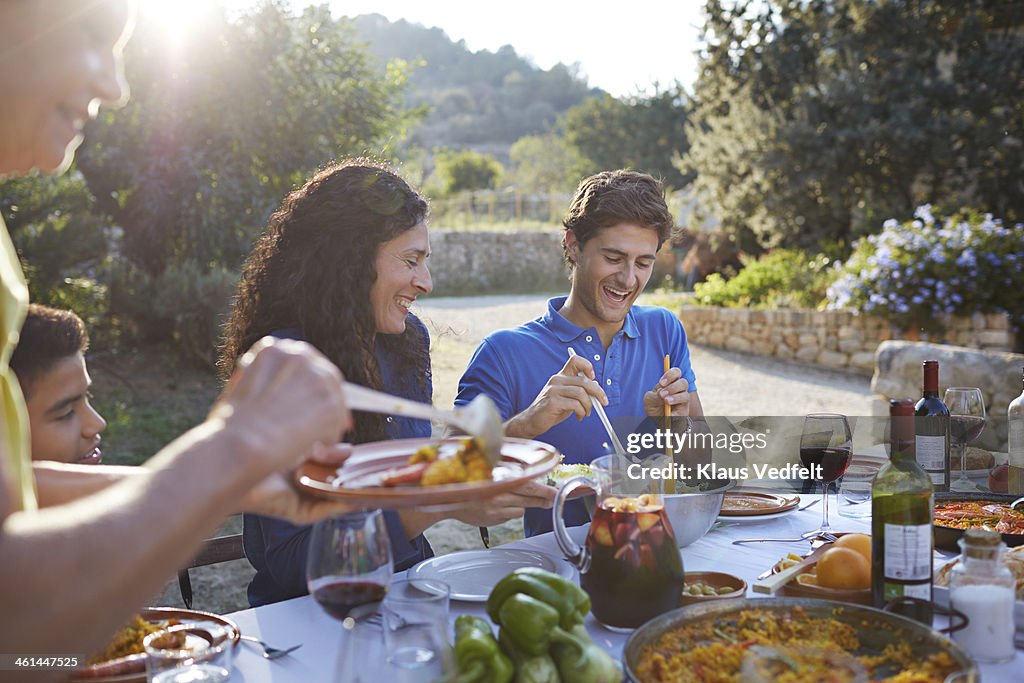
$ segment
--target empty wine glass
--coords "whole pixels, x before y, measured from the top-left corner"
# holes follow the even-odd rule
[[[809,537],[832,532],[829,520],[829,502],[828,489],[831,483],[840,478],[849,466],[852,456],[852,434],[847,418],[840,414],[821,413],[806,415],[800,442],[800,459],[804,466],[811,469],[813,475],[823,483],[823,491],[822,522],[820,527],[803,535]]]
[[[393,572],[392,552],[385,522],[381,510],[366,510],[344,514],[318,522],[312,529],[309,546],[306,573],[308,588],[313,597],[329,616],[342,621],[346,641],[340,649],[341,657],[342,679],[346,679],[346,671],[354,666],[352,644],[358,619],[376,612],[390,585]]]
[[[958,446],[960,455],[960,477],[950,485],[950,490],[957,492],[970,492],[982,490],[966,476],[966,445],[979,437],[985,427],[986,413],[983,395],[979,388],[971,387],[951,387],[946,389],[943,400],[950,413],[950,430],[951,440]]]

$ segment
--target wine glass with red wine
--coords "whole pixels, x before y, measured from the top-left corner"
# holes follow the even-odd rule
[[[944,402],[950,413],[950,440],[959,447],[960,459],[960,477],[950,485],[950,490],[957,492],[972,492],[982,490],[966,476],[966,445],[979,437],[985,427],[986,415],[984,399],[980,389],[972,387],[952,387],[945,389]]]
[[[348,631],[352,629],[356,620],[382,601],[390,584],[393,571],[392,553],[385,523],[381,510],[365,510],[346,514],[320,521],[313,527],[309,545],[306,575],[310,593],[327,614],[343,622]]]
[[[812,475],[823,484],[822,522],[820,528],[803,535],[809,537],[832,532],[829,520],[829,504],[828,487],[845,473],[852,458],[852,433],[847,419],[844,415],[823,413],[806,415],[800,442],[800,458],[803,465],[812,470]]]

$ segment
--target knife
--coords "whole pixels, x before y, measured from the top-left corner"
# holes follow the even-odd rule
[[[774,575],[770,575],[763,579],[759,578],[750,586],[754,592],[772,594],[809,566],[815,563],[826,550],[832,547],[832,543],[825,543],[806,556],[802,561]]]

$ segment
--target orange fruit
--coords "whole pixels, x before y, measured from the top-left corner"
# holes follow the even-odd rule
[[[850,548],[834,547],[825,552],[818,561],[816,569],[819,585],[831,588],[852,590],[869,588],[871,584],[871,564],[858,552]]]
[[[832,547],[841,548],[849,548],[861,554],[870,566],[871,560],[871,553],[872,543],[870,535],[862,534],[846,534],[839,537]]]

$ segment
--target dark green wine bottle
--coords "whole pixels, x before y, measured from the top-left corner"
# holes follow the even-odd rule
[[[872,585],[874,606],[881,608],[891,601],[904,597],[917,598],[924,602],[901,603],[893,611],[931,626],[932,620],[933,489],[931,478],[915,460],[914,402],[910,399],[890,400],[891,453],[889,462],[881,467],[872,484]]]

